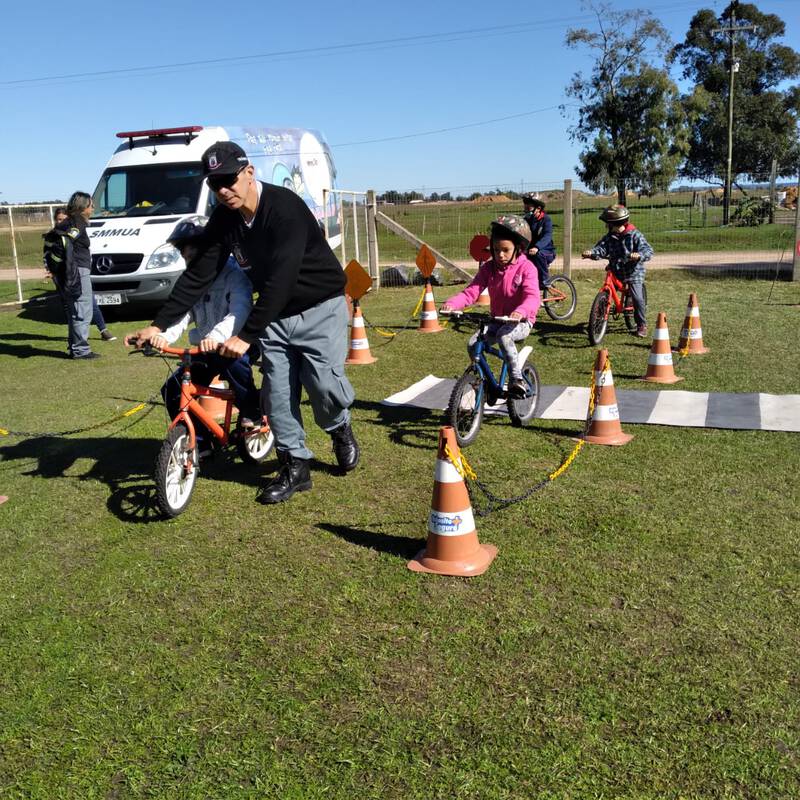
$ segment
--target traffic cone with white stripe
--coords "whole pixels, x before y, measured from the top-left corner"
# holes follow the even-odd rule
[[[710,349],[704,346],[703,343],[698,301],[695,293],[690,293],[686,315],[680,335],[679,341],[676,350],[687,355],[710,353]]]
[[[359,303],[356,299],[353,303],[353,312],[351,334],[351,343],[349,352],[345,364],[373,364],[377,359],[370,354],[368,338],[366,334],[363,315]]]
[[[218,422],[222,422],[225,417],[227,406],[226,399],[221,397],[205,395],[199,395],[197,399],[200,406]],[[218,374],[209,383],[209,388],[226,393],[226,397],[234,398],[234,392],[227,387],[226,384]],[[237,409],[233,405],[231,414],[236,413]]]
[[[462,465],[462,459],[452,427],[441,427],[440,432],[431,509],[428,521],[428,537],[426,546],[408,564],[408,568],[413,571],[465,577],[479,575],[486,571],[497,554],[496,546],[479,543],[469,496],[463,478],[455,464]]]
[[[438,315],[435,304],[430,279],[426,279],[425,286],[425,291],[422,309],[420,313],[420,323],[419,332],[426,333],[433,333],[441,331],[445,329],[438,323]]]
[[[490,298],[488,288],[485,288],[481,293],[473,305],[478,306],[490,306]]]
[[[672,354],[669,342],[670,338],[666,320],[665,312],[659,312],[651,348],[648,359],[647,373],[640,380],[657,383],[671,384],[684,379],[674,374]]]
[[[594,369],[595,402],[589,428],[585,436],[585,441],[589,443],[607,445],[624,445],[634,437],[622,431],[614,386],[613,377],[608,360],[608,351],[603,349],[598,351]]]

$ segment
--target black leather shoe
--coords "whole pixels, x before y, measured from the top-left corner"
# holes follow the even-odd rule
[[[91,351],[84,355],[71,355],[70,357],[75,360],[91,360],[96,359],[101,357],[101,354]]]
[[[262,487],[256,498],[259,503],[266,504],[275,504],[288,500],[297,492],[311,490],[312,484],[308,460],[296,458],[283,451],[278,451],[277,455],[280,464],[279,473]]]
[[[345,423],[330,432],[333,448],[339,467],[346,472],[352,471],[357,466],[360,455],[360,448],[354,436],[350,423]]]

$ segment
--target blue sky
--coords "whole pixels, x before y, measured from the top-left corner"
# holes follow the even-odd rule
[[[557,4],[431,0],[270,3],[223,3],[206,0],[136,4],[90,0],[75,5],[39,0],[4,8],[4,32],[0,63],[0,96],[3,112],[0,128],[0,201],[23,202],[67,197],[75,188],[91,192],[116,143],[117,131],[194,124],[241,124],[319,128],[332,146],[341,188],[469,192],[475,187],[546,188],[573,176],[578,149],[567,137],[568,120],[557,110],[572,73],[591,64],[581,53],[564,48],[567,28],[592,25],[593,17],[577,0],[564,0]],[[694,11],[703,7],[721,11],[726,3],[654,0],[648,6],[677,40],[682,40]],[[779,15],[788,26],[784,42],[800,50],[800,0],[759,0],[760,10]],[[633,0],[617,0],[617,9],[644,7]],[[518,115],[501,122],[475,124]],[[84,77],[54,79],[60,74]]]

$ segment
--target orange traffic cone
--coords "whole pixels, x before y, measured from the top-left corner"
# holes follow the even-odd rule
[[[357,300],[353,302],[353,312],[351,334],[351,345],[345,364],[373,364],[377,359],[371,355],[369,348],[369,344],[365,329],[363,315],[360,307],[360,303]]]
[[[217,396],[199,395],[197,399],[200,406],[220,423],[224,420],[227,406],[226,399]],[[221,377],[218,375],[213,378],[209,384],[209,388],[224,391],[226,395],[233,399],[234,395],[233,391],[227,388],[225,383]],[[233,405],[231,414],[236,413],[236,409]]]
[[[490,299],[489,295],[488,288],[487,288],[482,291],[477,299],[473,305],[478,306],[490,306]]]
[[[674,374],[672,354],[669,342],[669,332],[667,327],[666,316],[664,312],[659,312],[652,345],[649,355],[646,375],[639,379],[650,382],[668,384],[675,383],[684,379]]]
[[[603,349],[598,351],[594,369],[595,393],[595,403],[589,428],[585,436],[585,441],[590,443],[608,445],[624,445],[634,437],[623,432],[621,427],[612,374],[608,360],[608,351]]]
[[[676,350],[689,355],[694,354],[706,354],[711,350],[703,345],[701,324],[700,320],[699,307],[696,294],[692,292],[689,297],[687,311]]]
[[[430,280],[426,278],[423,306],[420,315],[420,323],[419,332],[428,333],[440,332],[445,329],[439,323]]]
[[[440,432],[431,509],[428,522],[428,536],[426,548],[420,551],[408,564],[408,568],[413,571],[465,577],[479,575],[486,571],[497,554],[497,547],[479,543],[469,497],[464,481],[453,463],[461,464],[461,456],[452,427],[441,427]]]

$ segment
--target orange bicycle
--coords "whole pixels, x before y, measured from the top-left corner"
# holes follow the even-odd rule
[[[180,410],[171,423],[157,458],[154,475],[158,508],[167,516],[175,517],[185,510],[191,498],[199,471],[200,456],[196,435],[196,421],[203,424],[220,448],[234,443],[242,460],[248,463],[259,463],[265,460],[274,445],[274,436],[269,427],[266,417],[262,417],[261,426],[247,429],[242,428],[239,417],[235,428],[230,430],[234,404],[234,392],[229,389],[193,384],[191,373],[192,358],[204,355],[198,347],[178,348],[172,347],[156,348],[146,345],[143,349],[144,355],[166,354],[180,356],[182,369],[181,383]],[[224,419],[221,425],[201,404],[197,398],[217,398],[225,403]]]
[[[589,340],[592,345],[598,345],[605,335],[610,315],[615,320],[622,314],[628,331],[632,333],[636,331],[637,327],[634,315],[634,307],[628,284],[621,282],[613,273],[610,267],[606,267],[606,275],[603,285],[593,301],[590,312],[587,332]],[[647,300],[646,286],[642,285],[645,304]]]

